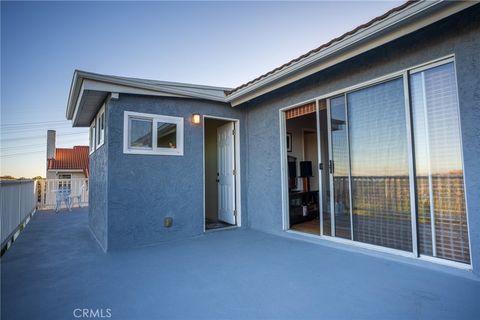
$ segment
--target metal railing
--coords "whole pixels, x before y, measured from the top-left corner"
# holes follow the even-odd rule
[[[1,212],[1,237],[2,249],[4,243],[20,229],[30,217],[30,215],[34,212],[37,203],[36,198],[36,183],[32,180],[4,180],[0,182]]]
[[[37,180],[38,199],[37,197],[38,205],[37,204],[38,209],[66,209],[69,205],[72,207],[84,207],[88,206],[88,178],[78,178],[76,179],[47,179]],[[66,189],[68,192],[68,201],[61,201],[63,197],[59,197],[59,193],[65,194]]]

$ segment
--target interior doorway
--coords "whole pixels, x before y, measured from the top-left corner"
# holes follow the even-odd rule
[[[288,185],[288,203],[289,212],[288,217],[289,229],[310,234],[320,235],[320,201],[319,194],[321,179],[318,168],[319,159],[318,146],[318,136],[317,113],[316,103],[314,102],[286,111],[285,114],[285,124],[287,139]]]
[[[205,231],[210,230],[234,227],[239,226],[238,207],[239,179],[238,142],[237,138],[238,126],[238,121],[234,120],[217,118],[204,117],[204,207],[205,211],[204,220]]]

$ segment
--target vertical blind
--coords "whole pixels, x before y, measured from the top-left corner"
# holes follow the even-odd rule
[[[454,67],[452,62],[410,75],[411,99],[415,145],[415,161],[417,194],[419,247],[421,254],[469,263],[470,259],[465,198],[460,130]]]

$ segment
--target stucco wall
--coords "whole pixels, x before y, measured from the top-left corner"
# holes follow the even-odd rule
[[[106,142],[108,146],[108,248],[113,249],[153,244],[158,242],[183,238],[202,234],[204,221],[203,210],[203,133],[202,125],[192,125],[190,121],[192,113],[240,119],[241,144],[245,146],[244,135],[245,129],[242,111],[221,103],[184,99],[126,95],[121,94],[118,100],[111,100],[108,105],[107,127],[108,135]],[[123,137],[124,111],[128,111],[184,117],[184,156],[123,154]],[[173,218],[173,227],[164,228],[164,220],[167,216]],[[242,205],[242,222],[245,226],[247,221],[246,205]],[[245,154],[241,148],[241,162],[245,163]],[[242,167],[240,172],[246,171]]]
[[[89,160],[89,170],[90,174],[89,179],[89,224],[92,232],[102,248],[105,252],[108,248],[107,234],[108,234],[107,226],[108,216],[107,218],[108,198],[107,190],[108,182],[108,145],[105,143],[91,154]],[[109,135],[108,127],[105,131],[105,139],[107,142]],[[108,121],[108,106],[106,112],[106,121]]]
[[[469,220],[471,249],[474,272],[480,275],[480,167],[477,162],[480,157],[480,76],[480,4],[465,12],[462,12],[431,26],[321,72],[265,95],[241,106],[246,111],[248,124],[247,151],[248,170],[247,174],[248,188],[247,195],[250,226],[255,229],[278,234],[282,233],[281,165],[279,115],[279,109],[338,90],[449,55],[455,54],[458,81],[464,156],[465,179],[467,188],[467,201]]]

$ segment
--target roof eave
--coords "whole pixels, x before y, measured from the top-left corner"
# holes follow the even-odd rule
[[[142,79],[130,80],[117,77],[98,74],[75,70],[70,90],[68,102],[67,103],[66,116],[68,120],[73,120],[73,126],[78,126],[79,106],[85,90],[98,91],[108,93],[113,92],[135,94],[150,94],[160,96],[164,96],[199,99],[226,103],[224,91],[229,89],[209,86],[201,86],[170,82],[163,82],[156,84],[141,83]],[[198,92],[198,89],[206,91],[210,90],[217,91],[217,95],[209,92]]]
[[[236,106],[320,71],[360,54],[408,34],[476,4],[475,2],[424,1],[415,3],[400,11],[374,24],[323,49],[309,57],[299,61],[254,83],[228,95],[226,100]]]

